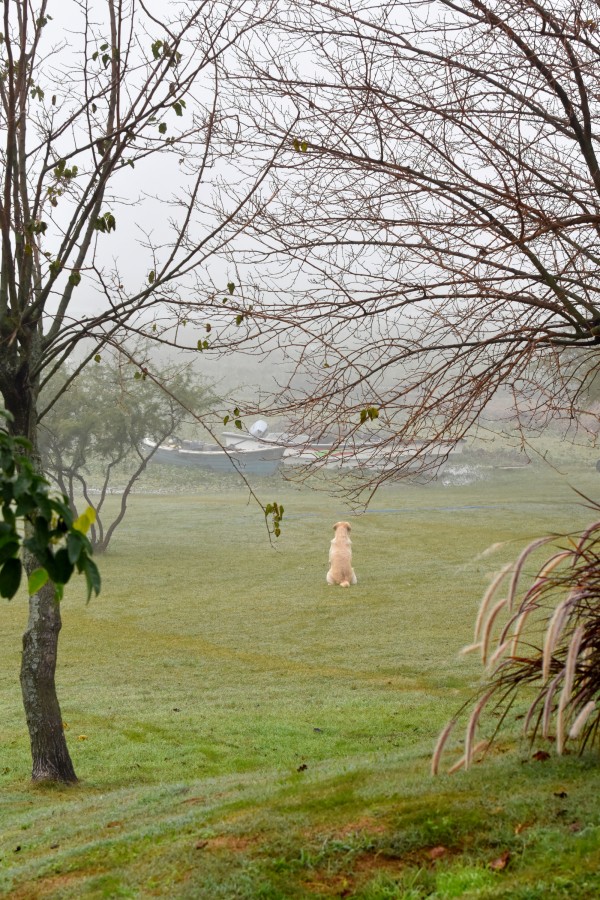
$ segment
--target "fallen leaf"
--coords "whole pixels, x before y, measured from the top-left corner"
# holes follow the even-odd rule
[[[78,736],[78,740],[81,741],[88,740],[87,735],[86,735],[83,734]]]
[[[297,772],[302,772],[307,770],[308,768],[307,764],[306,763],[302,763],[301,765],[297,767]]]
[[[542,750],[538,750],[537,752],[532,755],[532,759],[536,761],[545,761],[550,758],[550,754],[546,751]]]
[[[496,859],[489,864],[490,868],[496,871],[500,871],[505,869],[510,859],[510,851],[504,851],[501,856]]]
[[[568,797],[568,793],[566,791],[562,790],[561,791],[555,792],[554,791],[554,796],[561,799]]]
[[[196,842],[195,847],[196,850],[204,849],[208,844],[208,840],[200,840]]]
[[[570,832],[575,833],[576,833],[582,830],[582,823],[578,821],[573,821],[568,827]]]
[[[429,859],[433,860],[443,857],[447,852],[447,848],[441,845],[435,847],[428,851],[428,855]]]
[[[523,823],[519,823],[515,826],[514,833],[517,835],[521,833],[525,830],[531,827],[533,823],[529,822],[525,822]]]
[[[118,820],[109,821],[106,825],[107,828],[111,828],[118,827],[122,826],[123,822]]]

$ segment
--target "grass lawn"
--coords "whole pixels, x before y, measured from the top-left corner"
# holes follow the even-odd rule
[[[466,487],[400,485],[380,492],[367,514],[356,516],[331,497],[274,480],[257,484],[262,497],[285,505],[282,538],[271,548],[258,509],[227,481],[199,484],[196,493],[137,495],[101,566],[102,595],[85,606],[82,585],[69,585],[64,603],[58,681],[63,716],[80,785],[69,788],[33,787],[29,782],[28,744],[18,682],[20,639],[26,616],[25,598],[3,604],[0,640],[0,893],[12,897],[362,898],[366,900],[433,897],[590,898],[600,895],[600,770],[596,756],[533,761],[529,747],[507,736],[490,759],[467,773],[430,779],[428,762],[438,731],[479,682],[477,660],[457,657],[459,649],[471,640],[474,615],[489,576],[537,535],[580,527],[593,517],[569,487],[569,481],[592,497],[599,475],[588,466],[568,479],[551,470],[515,471]],[[345,590],[325,585],[331,525],[340,518],[352,518],[357,587]]]

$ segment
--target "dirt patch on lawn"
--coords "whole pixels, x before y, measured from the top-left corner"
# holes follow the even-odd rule
[[[196,844],[196,849],[208,852],[214,851],[243,852],[247,850],[251,847],[256,847],[260,842],[260,837],[256,835],[229,835],[225,834],[210,838],[198,840]]]
[[[9,895],[12,900],[41,900],[74,886],[78,881],[82,881],[101,873],[104,870],[98,869],[89,869],[84,872],[81,871],[55,875],[40,879],[34,882],[30,882],[22,886],[11,891]]]
[[[342,839],[352,835],[372,834],[376,835],[384,834],[388,829],[388,825],[382,821],[369,816],[365,816],[356,820],[350,821],[337,830],[331,836],[333,840]]]
[[[344,840],[351,836],[378,835],[382,835],[389,831],[389,824],[372,816],[364,816],[338,826],[332,830],[328,830],[326,825],[316,826],[301,830],[301,834],[308,840]]]
[[[352,897],[355,891],[369,881],[375,875],[381,871],[393,876],[400,873],[405,867],[405,861],[398,859],[390,858],[377,853],[363,853],[353,860],[351,872],[333,873],[323,870],[312,872],[311,877],[302,882],[303,889],[309,893],[338,898]]]

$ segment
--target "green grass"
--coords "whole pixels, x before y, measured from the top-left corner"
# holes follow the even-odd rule
[[[0,644],[0,892],[15,897],[127,897],[252,898],[353,897],[366,899],[434,897],[591,898],[600,893],[599,771],[596,758],[532,761],[526,746],[507,738],[488,762],[467,773],[432,780],[428,774],[430,752],[439,729],[479,682],[477,661],[456,654],[470,640],[477,603],[491,573],[539,533],[581,527],[591,516],[558,472],[527,470],[464,488],[404,485],[381,492],[367,514],[352,518],[357,587],[345,591],[324,584],[331,524],[352,514],[336,500],[274,480],[258,485],[263,498],[285,504],[284,533],[273,550],[256,507],[226,481],[198,483],[196,494],[134,496],[126,523],[100,562],[104,586],[99,598],[85,606],[82,587],[69,585],[63,608],[58,687],[72,755],[81,783],[67,790],[30,785],[28,747],[18,684],[20,638],[27,612],[24,598],[3,605]],[[582,468],[572,481],[592,497],[598,475]],[[154,470],[154,484],[167,482],[169,474]],[[506,866],[489,867],[506,853]]]

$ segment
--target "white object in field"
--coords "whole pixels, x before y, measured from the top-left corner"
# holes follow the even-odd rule
[[[265,437],[268,431],[268,427],[267,423],[263,420],[258,420],[249,428],[249,432],[253,437],[261,439]]]

